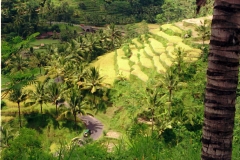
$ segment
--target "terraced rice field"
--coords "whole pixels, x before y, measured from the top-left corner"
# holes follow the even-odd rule
[[[121,48],[116,50],[116,55],[114,52],[108,53],[100,58],[95,62],[95,66],[99,66],[100,70],[100,74],[108,78],[107,82],[112,84],[115,78],[117,73],[129,79],[131,74],[137,77],[141,80],[145,82],[149,79],[150,75],[146,72],[150,69],[156,70],[157,73],[162,74],[166,72],[167,68],[174,64],[176,57],[176,52],[179,47],[186,53],[185,61],[190,62],[196,61],[201,55],[201,50],[192,47],[184,43],[182,38],[177,36],[171,36],[167,34],[163,31],[160,31],[160,25],[157,28],[155,24],[153,29],[151,24],[149,25],[151,34],[147,36],[142,34],[140,39],[134,38],[131,43],[126,46],[128,48],[131,54],[130,56],[125,54],[126,48]],[[182,33],[183,30],[171,24],[161,25],[161,28],[164,30],[170,29],[174,32],[178,33]],[[165,39],[165,46],[159,39],[163,39]],[[157,37],[162,37],[158,38]]]
[[[181,34],[182,32],[182,30],[181,29],[177,27],[172,25],[173,24],[165,24],[160,27],[164,30],[169,29],[173,31],[174,32]]]
[[[116,72],[114,68],[115,67],[108,67],[110,66],[114,66],[114,52],[109,52],[111,53],[108,53],[102,56],[98,57],[98,59],[94,64],[94,66],[98,68],[101,76],[103,76],[104,80],[103,81],[104,83],[113,84],[114,80],[116,76]]]
[[[117,63],[118,69],[119,74],[127,78],[129,78],[130,74],[130,70],[129,59],[127,59],[127,57],[125,55],[124,51],[122,49],[118,49],[117,52],[117,62],[114,63]]]

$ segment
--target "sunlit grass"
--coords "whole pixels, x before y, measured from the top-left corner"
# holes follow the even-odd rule
[[[174,32],[179,33],[181,34],[182,32],[182,30],[177,27],[172,25],[173,24],[163,24],[165,25],[161,25],[161,27],[163,30],[170,29]]]
[[[99,59],[90,65],[92,65],[98,68],[99,70],[100,75],[104,77],[103,81],[104,83],[113,84],[114,81],[116,77],[116,75],[114,67],[115,67],[114,62],[114,52],[109,52],[111,53],[106,53],[106,54],[98,58]]]
[[[117,62],[119,73],[120,74],[127,78],[129,78],[130,74],[130,69],[129,60],[125,58],[126,59],[122,59],[126,56],[125,55],[122,49],[118,49],[117,52],[117,56],[118,54],[117,58]]]
[[[136,76],[140,79],[145,82],[148,80],[148,76],[143,72],[142,72],[140,67],[138,66],[140,65],[135,65],[131,67],[133,68],[133,71],[131,73],[131,74]]]
[[[134,38],[133,40],[132,38],[132,42],[136,45],[137,48],[142,48],[144,46],[136,39],[138,38]]]
[[[136,64],[138,64],[139,63],[138,52],[133,52],[132,55],[129,60],[135,63]]]
[[[2,123],[6,123],[14,119],[16,117],[12,116],[5,116],[1,115],[1,121]]]
[[[163,61],[167,64],[165,65],[171,66],[172,65],[172,61],[167,57],[166,53],[162,53],[160,56],[161,61]]]
[[[165,52],[165,48],[162,43],[157,40],[153,38],[149,38],[150,44],[155,52],[159,54],[162,54],[160,53]]]
[[[180,37],[176,36],[171,36],[167,34],[162,31],[159,31],[159,29],[155,29],[155,30],[150,31],[151,33],[159,36],[162,37],[167,40],[173,43],[183,42],[181,41],[184,40]]]
[[[154,56],[153,59],[154,66],[155,66],[158,73],[166,72],[166,68],[161,64],[159,60],[161,58],[158,56]]]
[[[155,56],[155,54],[153,53],[151,48],[149,44],[146,44],[144,49],[147,55],[151,57]],[[154,48],[156,48],[155,46]]]
[[[60,43],[60,40],[50,39],[51,38],[47,39],[39,39],[34,41],[30,43],[30,45],[35,46],[40,46],[42,44],[46,45],[47,44],[56,44]]]
[[[174,50],[175,50],[174,46],[167,46],[166,50],[168,55],[174,59],[175,57],[176,59],[176,54]]]

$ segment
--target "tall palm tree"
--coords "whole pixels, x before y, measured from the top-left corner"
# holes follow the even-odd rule
[[[22,102],[26,100],[27,98],[27,94],[23,92],[22,93],[22,88],[16,88],[10,93],[9,100],[16,103],[17,103],[18,107],[19,123],[20,127],[22,127],[21,120],[20,104]]]
[[[236,93],[238,83],[239,63],[239,39],[240,35],[239,28],[240,30],[239,16],[240,12],[239,8],[240,4],[240,0],[214,0],[214,9],[211,29],[210,48],[208,58],[207,80],[205,96],[204,122],[203,125],[202,148],[202,153],[201,157],[203,160],[210,159],[220,160],[221,159],[230,160],[232,152],[232,145],[234,122],[235,113]],[[197,0],[198,8],[198,12],[202,5],[207,1],[205,0]]]
[[[64,75],[65,66],[67,62],[66,58],[64,57],[66,56],[62,56],[57,53],[55,53],[52,55],[51,56],[50,60],[52,61],[48,61],[48,65],[46,67],[45,65],[45,69],[48,71],[48,75],[51,76],[56,77]]]
[[[56,16],[54,15],[58,15],[56,13],[57,11],[55,7],[53,2],[50,1],[52,0],[47,0],[46,4],[47,8],[46,16],[47,15],[46,17],[49,21],[50,27],[52,25],[52,21],[54,20]]]
[[[22,16],[23,15],[17,14],[14,20],[13,25],[14,23],[14,28],[15,28],[18,35],[20,35],[20,32],[21,26],[24,22],[24,20]]]
[[[4,87],[1,89],[2,93],[1,97],[2,99],[10,93],[12,93],[14,89],[15,90],[20,89],[25,87],[26,86],[30,85],[35,84],[36,80],[36,77],[33,75],[24,74],[17,72],[19,73],[15,73],[10,75],[5,75],[9,81],[8,83],[1,87]]]
[[[42,67],[47,65],[47,61],[48,55],[47,55],[43,52],[36,52],[34,55],[36,59],[36,62],[35,62],[39,68],[40,74],[42,74]]]
[[[70,92],[67,95],[67,100],[71,109],[71,111],[74,117],[75,126],[76,128],[77,120],[77,113],[81,113],[84,114],[84,110],[83,110],[84,105],[85,101],[84,103],[84,98],[81,94],[80,90],[78,90],[76,86],[72,88],[71,88]]]
[[[116,47],[120,46],[121,42],[122,35],[121,31],[117,30],[114,24],[112,22],[108,27],[109,32],[108,34],[109,42],[109,46],[110,48],[108,49],[114,49]]]
[[[42,111],[42,107],[43,103],[46,103],[47,101],[45,86],[45,85],[48,80],[48,78],[43,82],[37,82],[35,85],[35,91],[31,90],[29,93],[31,99],[33,99],[35,104],[40,104],[41,114],[43,113]]]
[[[46,94],[48,101],[53,102],[51,103],[55,104],[55,111],[57,117],[58,115],[58,107],[59,101],[61,97],[59,97],[63,94],[63,90],[61,85],[57,83],[53,82],[50,82],[50,86],[49,84],[46,88]]]
[[[22,72],[27,69],[28,69],[28,59],[24,58],[23,57],[21,54],[22,53],[17,53],[13,55],[12,56],[10,60],[5,62],[7,65],[9,69],[10,67],[11,73],[20,72],[18,71]]]
[[[108,85],[102,82],[103,81],[103,77],[101,77],[99,72],[96,67],[92,67],[87,71],[86,75],[86,79],[83,81],[80,80],[77,84],[79,85],[82,90],[86,90],[88,95],[90,98],[91,103],[94,105],[91,107],[98,110],[99,108],[98,104],[102,103],[101,102],[101,98],[104,88],[107,88]]]

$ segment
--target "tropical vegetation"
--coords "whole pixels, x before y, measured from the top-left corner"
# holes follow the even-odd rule
[[[180,1],[165,0],[161,1],[153,0],[94,0],[72,1],[60,0],[15,0],[11,1],[3,0],[1,8],[2,18],[1,77],[1,159],[50,159],[114,159],[147,159],[151,160],[160,159],[201,159],[201,148],[211,143],[215,145],[215,138],[220,139],[218,135],[209,139],[206,133],[211,132],[215,133],[214,127],[208,130],[207,125],[214,125],[212,118],[218,122],[219,119],[230,120],[227,124],[229,130],[228,143],[229,149],[225,153],[220,144],[219,152],[202,153],[202,159],[214,153],[220,153],[237,160],[240,156],[239,138],[240,132],[240,86],[237,79],[239,62],[236,52],[229,54],[224,54],[238,48],[237,32],[229,36],[230,40],[223,53],[225,57],[211,47],[219,48],[224,43],[214,37],[217,32],[210,27],[218,24],[216,20],[211,21],[213,11],[212,6],[213,0],[206,1],[205,6],[199,9],[204,3],[199,2],[197,7],[194,0]],[[83,115],[97,118],[103,127],[103,132],[98,139],[83,138],[83,133],[87,126],[87,122],[82,119]],[[229,102],[231,108],[223,118],[214,112],[221,112],[225,110],[225,102]],[[233,69],[223,81],[222,69]],[[218,84],[228,84],[230,91],[221,88]],[[219,105],[220,111],[212,110],[214,104]],[[90,32],[83,30],[84,26],[94,29]],[[211,68],[221,64],[222,70]],[[221,98],[216,98],[213,94],[218,96],[221,92]],[[212,33],[211,44],[208,44]],[[231,95],[228,99],[224,99],[227,95]],[[214,63],[208,66],[209,61]],[[199,13],[195,14],[196,8]]]

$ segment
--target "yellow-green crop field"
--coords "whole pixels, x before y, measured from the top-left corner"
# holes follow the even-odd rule
[[[138,65],[134,65],[132,66],[133,70],[131,73],[131,74],[136,76],[140,79],[145,82],[148,80],[148,76],[143,72],[141,70],[139,66]]]
[[[136,39],[138,38],[135,38],[131,41],[139,48],[143,47],[143,45]]]
[[[172,64],[172,63],[171,59],[168,58],[166,54],[167,53],[162,53],[160,57],[161,61],[165,62],[167,66],[168,64],[169,68]]]
[[[160,53],[165,52],[165,48],[162,43],[153,38],[149,38],[150,44],[155,52],[159,54],[162,54]]]
[[[141,35],[140,40],[136,38],[132,39],[131,44],[125,44],[131,52],[131,54],[126,56],[122,48],[116,50],[117,55],[114,55],[114,52],[108,53],[99,58],[95,63],[94,61],[94,66],[98,66],[100,70],[100,74],[108,79],[107,82],[112,84],[117,75],[115,74],[118,73],[126,78],[130,78],[130,74],[135,76],[145,82],[149,79],[150,73],[147,73],[147,68],[156,70],[157,73],[162,74],[166,72],[167,68],[174,64],[176,57],[177,49],[180,48],[186,53],[186,57],[184,57],[184,61],[191,62],[195,61],[201,56],[202,52],[200,49],[194,48],[184,43],[183,38],[176,36],[171,36],[163,31],[169,29],[176,33],[181,34],[183,30],[174,25],[170,24],[165,24],[161,26],[156,24],[149,24],[149,32],[152,34],[146,35]],[[166,39],[162,43],[161,39]],[[165,48],[163,44],[168,44]],[[184,30],[189,29],[185,27]],[[162,30],[161,32],[160,27]]]
[[[180,33],[181,35],[182,31],[182,30],[177,27],[176,27],[171,24],[165,24],[160,27],[164,30],[169,29],[176,33]]]
[[[99,60],[95,62],[94,65],[96,67],[99,69],[100,75],[102,75],[104,78],[103,82],[105,83],[112,84],[113,84],[114,80],[116,76],[116,72],[114,68],[114,56],[114,52],[110,52],[112,53],[108,53],[103,56],[102,56],[97,59]],[[109,66],[113,66],[113,67],[109,67]]]
[[[151,57],[155,56],[155,54],[153,53],[149,44],[146,44],[144,49],[147,55]]]
[[[133,63],[137,64],[139,63],[138,54],[140,53],[136,52],[133,52],[132,55],[129,60],[132,62],[135,62]]]
[[[158,73],[166,72],[166,68],[163,67],[162,63],[160,63],[159,59],[161,58],[158,56],[154,56],[153,59],[154,66],[155,66]]]

